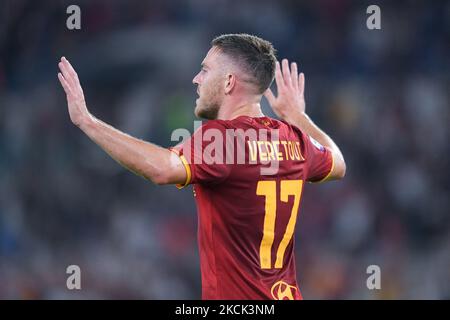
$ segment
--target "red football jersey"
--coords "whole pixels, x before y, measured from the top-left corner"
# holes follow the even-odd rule
[[[170,149],[179,155],[186,167],[187,179],[185,185],[193,184],[198,210],[198,242],[201,266],[202,299],[303,299],[297,283],[294,252],[294,232],[305,181],[316,182],[326,179],[332,170],[333,164],[331,152],[297,128],[285,122],[266,117],[252,118],[245,115],[231,120],[211,120],[195,131],[191,138]]]

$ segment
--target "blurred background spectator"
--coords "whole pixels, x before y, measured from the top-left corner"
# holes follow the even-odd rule
[[[347,175],[344,180],[321,185],[307,185],[297,226],[296,249],[299,284],[305,299],[450,299],[450,181],[449,177],[450,69],[450,1],[361,1],[339,0],[301,1],[245,0],[133,1],[41,1],[8,0],[0,2],[0,298],[39,299],[67,298],[132,299],[200,299],[200,275],[196,237],[196,209],[191,188],[178,190],[172,186],[158,187],[123,169],[70,123],[65,97],[57,79],[57,63],[64,54],[78,71],[90,111],[99,118],[132,135],[168,147],[176,143],[169,140],[172,130],[183,127],[193,131],[195,87],[191,82],[214,36],[224,33],[244,32],[258,35],[271,41],[278,50],[278,56],[296,61],[306,76],[307,112],[341,147],[347,162]],[[66,267],[72,264],[80,265],[82,273],[82,290],[69,291],[66,287]],[[72,3],[81,7],[81,30],[68,30],[66,9]],[[381,7],[381,30],[368,30],[366,9],[372,3]],[[368,290],[366,268],[373,263],[381,268],[381,290]],[[265,114],[273,115],[264,100]]]

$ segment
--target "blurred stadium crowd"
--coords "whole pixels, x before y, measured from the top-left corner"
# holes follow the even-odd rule
[[[299,284],[305,299],[450,299],[450,181],[449,177],[450,69],[450,3],[443,1],[379,1],[373,2],[338,0],[302,1],[214,1],[200,0],[178,1],[76,1],[81,9],[81,30],[66,29],[68,1],[5,1],[0,6],[0,298],[39,299],[67,298],[132,299],[200,299],[200,275],[196,237],[196,209],[191,187],[179,191],[173,186],[158,187],[123,169],[70,123],[65,98],[57,80],[57,62],[63,54],[73,63],[78,72],[90,110],[93,114],[123,131],[167,147],[176,144],[169,140],[172,130],[182,127],[193,131],[195,88],[192,81],[213,37],[222,33],[243,32],[256,34],[271,41],[278,50],[278,55],[298,62],[306,77],[307,110],[313,120],[335,139],[346,157],[348,174],[343,181],[307,186],[297,226],[296,251]],[[82,290],[69,291],[66,287],[66,267],[73,264],[80,265]],[[366,26],[368,4],[377,4],[381,7],[382,29],[370,31]],[[381,267],[381,290],[368,290],[366,269],[370,264]],[[272,114],[264,100],[264,109],[268,115]]]

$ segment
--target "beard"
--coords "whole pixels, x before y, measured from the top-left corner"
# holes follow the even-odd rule
[[[217,119],[218,115],[222,102],[222,95],[218,85],[211,85],[211,88],[204,88],[202,95],[197,101],[194,113],[197,117],[209,120]]]
[[[201,101],[201,99],[199,99],[195,108],[194,112],[197,117],[208,120],[212,120],[217,119],[218,113],[220,108],[220,104],[216,103],[211,103],[211,102],[206,104]]]

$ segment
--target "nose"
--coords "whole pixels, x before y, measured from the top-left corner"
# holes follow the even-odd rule
[[[193,84],[198,85],[199,83],[200,73],[198,73],[193,79],[193,81],[192,79]]]

